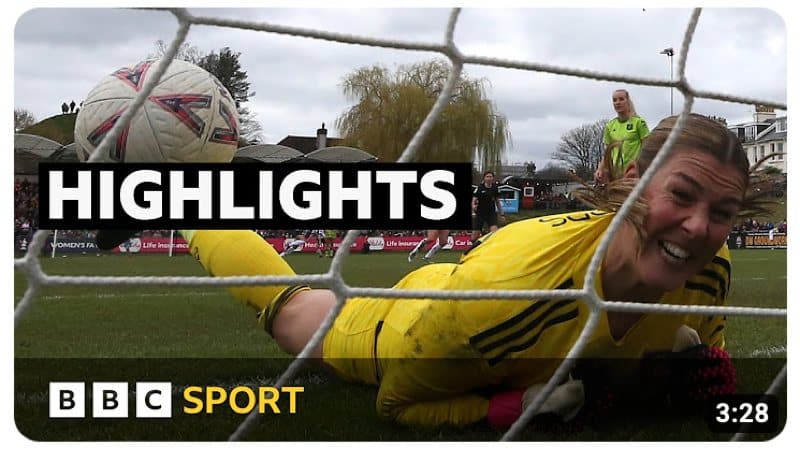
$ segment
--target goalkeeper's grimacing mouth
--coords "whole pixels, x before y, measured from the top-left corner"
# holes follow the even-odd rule
[[[670,257],[674,259],[679,261],[684,262],[688,261],[691,256],[689,252],[682,248],[677,245],[667,241],[659,240],[658,242],[663,251]]]

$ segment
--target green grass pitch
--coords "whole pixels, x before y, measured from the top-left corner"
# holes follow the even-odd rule
[[[41,358],[46,369],[70,375],[68,369],[87,362],[128,364],[141,375],[149,367],[175,368],[175,376],[198,374],[200,385],[218,383],[234,384],[254,380],[268,385],[288,365],[288,358],[257,328],[254,311],[235,302],[223,288],[205,287],[180,288],[156,285],[143,287],[110,286],[106,287],[59,286],[43,288],[15,330],[14,347],[18,366],[15,378],[18,385],[36,383],[37,375],[19,364]],[[250,438],[257,440],[497,440],[502,433],[479,424],[468,428],[412,429],[380,421],[374,414],[375,388],[344,383],[323,373],[303,371],[296,381],[306,386],[296,415],[264,416]],[[37,440],[222,440],[232,433],[245,417],[228,412],[206,416],[181,416],[156,422],[137,419],[104,419],[102,425],[91,420],[47,420],[47,407],[27,393],[17,392],[15,419],[21,431]],[[786,317],[729,317],[726,337],[730,354],[742,362],[740,382],[747,392],[763,392],[786,360]],[[732,250],[733,270],[729,306],[787,307],[786,250]],[[141,276],[205,275],[199,264],[192,257],[93,255],[41,258],[42,269],[49,274]],[[567,435],[525,431],[525,440],[728,440],[731,434],[711,434],[703,421],[679,421],[663,423],[617,422],[601,430],[588,428]],[[354,286],[389,287],[421,262],[407,263],[405,252],[350,255],[344,267],[345,282]],[[287,258],[298,273],[326,273],[331,260],[310,255],[292,255]],[[27,284],[23,274],[15,272],[15,303],[21,298]],[[461,252],[440,252],[436,260],[456,262]],[[767,439],[772,435],[754,435],[753,439]],[[779,398],[785,404],[785,388]],[[171,380],[168,372],[159,379]]]

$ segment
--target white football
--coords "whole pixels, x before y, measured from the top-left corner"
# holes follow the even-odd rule
[[[235,154],[239,136],[239,121],[235,103],[229,92],[220,84],[217,78],[202,68],[184,61],[174,60],[157,84],[107,153],[102,153],[102,161],[121,162],[229,162]],[[78,157],[85,161],[151,78],[160,61],[152,60],[121,68],[103,79],[88,93],[79,111],[75,126],[75,140]]]

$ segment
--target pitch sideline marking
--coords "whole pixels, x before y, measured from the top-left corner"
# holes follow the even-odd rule
[[[750,357],[772,357],[780,354],[784,354],[788,351],[785,346],[766,346],[764,347],[757,348],[750,353]]]
[[[171,292],[165,293],[146,293],[134,294],[130,293],[122,294],[82,294],[60,295],[51,295],[41,296],[40,299],[45,300],[60,300],[78,298],[95,298],[100,299],[122,297],[142,297],[140,298],[158,297],[186,296],[188,292]],[[191,295],[203,296],[214,295],[228,295],[224,292],[191,292]]]

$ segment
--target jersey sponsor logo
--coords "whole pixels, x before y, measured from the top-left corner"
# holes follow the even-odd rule
[[[562,226],[569,221],[574,222],[584,221],[596,217],[607,215],[609,212],[595,210],[588,212],[581,212],[567,215],[551,216],[544,217],[539,219],[539,223],[552,223],[551,227],[557,227]]]

